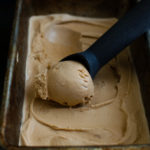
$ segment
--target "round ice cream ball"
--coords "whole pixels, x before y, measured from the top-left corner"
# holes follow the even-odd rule
[[[93,82],[89,73],[85,67],[81,64],[77,62],[73,61],[62,61],[53,66],[48,72],[48,98],[62,105],[70,106],[74,106],[80,104],[89,102],[92,98],[94,94],[94,87]]]

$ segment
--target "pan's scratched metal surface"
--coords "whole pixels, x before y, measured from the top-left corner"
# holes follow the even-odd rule
[[[12,35],[11,40],[9,53],[7,65],[7,71],[5,77],[4,87],[3,92],[3,96],[1,108],[0,121],[0,126],[1,130],[0,135],[0,142],[3,147],[5,147],[9,144],[6,142],[7,138],[6,134],[8,133],[9,136],[9,130],[10,128],[14,128],[14,129],[13,133],[16,133],[14,134],[12,134],[14,139],[16,138],[17,140],[17,133],[19,133],[18,127],[19,128],[18,120],[21,119],[21,115],[20,114],[21,108],[16,98],[14,100],[13,98],[13,97],[18,94],[15,91],[15,85],[13,85],[13,79],[15,76],[15,62],[17,47],[18,40],[18,36],[20,21],[20,16],[22,4],[20,0],[20,4],[19,2],[16,8],[18,8],[17,9],[14,21],[13,28],[14,29]],[[7,120],[12,120],[11,124],[10,122],[9,124]],[[15,114],[10,114],[10,111],[14,113]],[[11,105],[15,105],[12,108]],[[12,93],[16,93],[16,94],[12,94]],[[13,100],[12,102],[11,101],[12,98]],[[19,93],[18,95],[19,96]],[[13,104],[12,103],[13,102]]]
[[[143,145],[132,145],[110,146],[111,145],[97,147],[93,146],[87,147],[88,146],[82,147],[24,147],[18,146],[19,140],[19,135],[22,116],[22,110],[24,98],[25,71],[26,60],[27,54],[28,22],[30,16],[35,15],[44,15],[54,13],[67,13],[80,16],[97,17],[120,17],[134,4],[136,0],[94,0],[90,1],[76,0],[38,0],[18,0],[16,10],[16,16],[14,22],[14,28],[12,36],[9,55],[8,60],[7,71],[6,75],[1,109],[0,118],[0,145],[3,149],[18,150],[18,149],[25,150],[54,150],[58,149],[65,150],[74,150],[78,149],[83,150],[150,150],[150,145],[147,144]],[[150,124],[150,108],[149,110],[150,102],[149,100],[150,96],[150,57],[149,53],[150,47],[150,36],[148,33],[147,36],[143,36],[136,40],[131,46],[131,50],[133,58],[134,63],[136,68],[140,83],[143,100],[149,124]]]

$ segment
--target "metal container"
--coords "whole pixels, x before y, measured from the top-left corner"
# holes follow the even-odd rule
[[[119,18],[129,9],[137,2],[134,0],[94,0],[90,1],[78,0],[18,0],[16,10],[16,16],[14,21],[14,25],[9,54],[8,60],[7,71],[5,79],[5,83],[4,87],[0,118],[0,128],[1,126],[0,135],[0,144],[2,148],[7,149],[22,149],[26,150],[35,149],[46,149],[44,150],[53,149],[64,149],[68,150],[77,149],[88,149],[111,150],[150,150],[150,145],[135,145],[105,146],[65,147],[18,147],[20,127],[22,118],[22,113],[24,97],[25,72],[27,52],[28,24],[29,18],[33,15],[45,15],[55,13],[67,13],[80,16],[97,17],[115,17]],[[145,108],[147,119],[150,126],[150,108],[149,110],[150,102],[150,57],[149,53],[150,47],[150,34],[147,33],[136,40],[131,46],[131,50],[135,66],[138,76],[140,83],[141,91]]]

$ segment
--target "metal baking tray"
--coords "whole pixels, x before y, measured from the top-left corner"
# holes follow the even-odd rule
[[[83,0],[18,0],[16,10],[16,16],[14,20],[14,24],[8,60],[7,71],[5,78],[5,82],[4,86],[0,117],[0,146],[5,149],[22,149],[26,150],[35,149],[46,149],[44,150],[53,149],[65,149],[69,150],[74,149],[88,149],[111,150],[146,150],[150,150],[150,145],[147,144],[143,145],[129,145],[111,146],[107,145],[105,146],[65,147],[22,147],[18,146],[19,140],[20,125],[21,125],[24,96],[25,72],[27,52],[28,24],[29,18],[34,15],[45,15],[55,13],[67,13],[80,16],[97,17],[115,17],[119,18],[129,9],[136,3],[136,0],[92,0],[87,1]],[[150,57],[149,53],[150,47],[150,33],[147,33],[136,40],[131,46],[131,50],[134,62],[140,83],[141,91],[145,108],[147,119],[150,126],[150,108],[149,110],[150,102]]]

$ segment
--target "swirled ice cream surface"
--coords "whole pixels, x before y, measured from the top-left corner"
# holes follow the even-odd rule
[[[30,18],[29,23],[28,48],[28,53],[26,65],[26,80],[24,104],[23,114],[23,118],[20,136],[20,145],[35,146],[64,146],[71,145],[69,146],[82,145],[109,145],[132,144],[142,144],[149,143],[150,141],[149,133],[142,102],[139,84],[136,73],[133,66],[129,50],[129,47],[124,50],[101,69],[96,76],[94,80],[94,95],[92,99],[89,103],[80,106],[72,107],[65,107],[53,102],[54,101],[47,100],[48,94],[47,76],[49,69],[65,56],[85,50],[110,28],[118,19],[112,18],[93,18],[79,17],[66,14],[52,14],[54,15],[42,16],[34,16]],[[58,86],[53,83],[53,87]],[[68,87],[74,85],[68,85]]]

